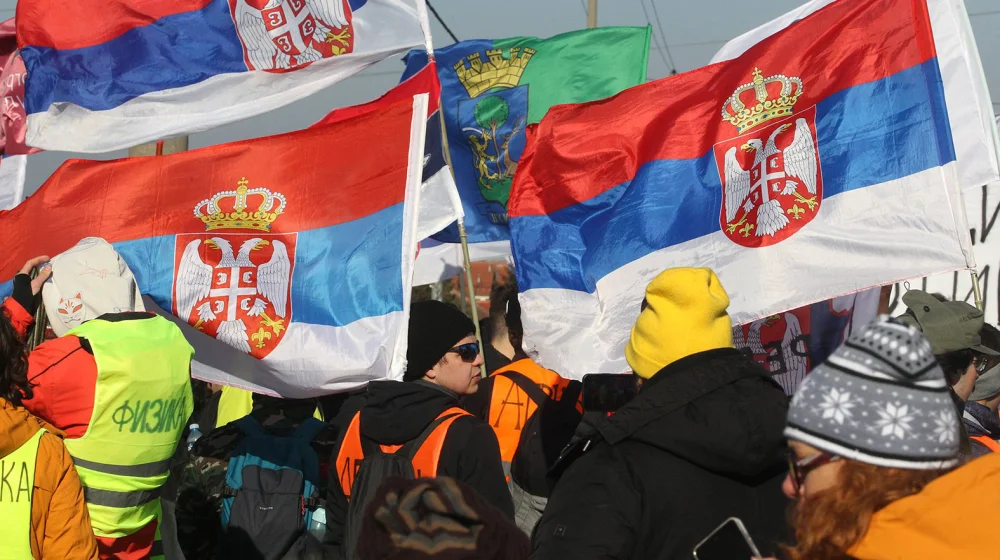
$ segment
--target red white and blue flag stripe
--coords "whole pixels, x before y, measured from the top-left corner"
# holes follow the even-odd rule
[[[575,378],[594,371],[627,371],[623,350],[648,282],[665,268],[685,266],[714,268],[730,296],[732,321],[738,325],[824,299],[907,278],[974,266],[941,74],[925,0],[857,0],[832,3],[768,36],[732,60],[636,87],[601,102],[553,108],[528,135],[528,144],[515,178],[510,205],[512,244],[525,319],[526,347],[543,365]]]
[[[414,48],[431,48],[424,0],[82,0],[21,0],[17,6],[17,39],[28,74],[26,88],[27,144],[44,149],[89,152],[111,151],[162,138],[204,130],[281,107],[343,79],[388,56]]]
[[[298,132],[216,146],[171,155],[103,161],[68,160],[34,195],[12,210],[0,213],[0,232],[11,248],[0,257],[0,278],[11,278],[30,255],[61,253],[83,237],[98,236],[110,242],[130,266],[148,309],[163,311],[180,326],[197,353],[192,375],[213,382],[292,397],[314,396],[354,387],[372,379],[401,377],[405,366],[406,336],[413,261],[417,248],[417,223],[428,96],[422,95],[349,118]],[[10,293],[10,281],[0,287],[0,293]],[[39,223],[45,223],[45,235],[37,235]]]

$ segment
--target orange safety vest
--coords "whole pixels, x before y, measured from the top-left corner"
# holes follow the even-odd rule
[[[463,416],[471,416],[471,414],[460,408],[454,407],[443,411],[436,419],[451,415],[433,430],[413,456],[412,463],[416,478],[436,476],[441,453],[448,430],[454,421]],[[345,496],[349,499],[354,480],[364,458],[360,432],[360,411],[353,418],[345,433],[336,461],[339,482]],[[386,453],[395,453],[404,445],[380,445],[381,450]]]
[[[973,436],[969,439],[975,440],[982,444],[993,452],[996,453],[1000,453],[1000,443],[985,435],[978,436]]]
[[[492,373],[493,385],[489,409],[488,422],[498,438],[505,474],[509,475],[510,465],[517,450],[523,428],[539,406],[513,380],[501,374],[505,372],[518,372],[532,381],[549,397],[559,401],[571,381],[554,372],[544,368],[529,359],[521,359]],[[582,403],[578,400],[577,408],[582,414]]]

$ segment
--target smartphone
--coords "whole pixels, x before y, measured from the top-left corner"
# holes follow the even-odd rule
[[[583,375],[583,407],[586,412],[611,412],[615,411],[633,399],[637,392],[638,388],[636,380],[636,376],[628,374],[614,374],[600,373]]]
[[[693,555],[696,560],[726,560],[758,558],[763,557],[749,535],[741,520],[734,517],[727,519],[694,548]]]

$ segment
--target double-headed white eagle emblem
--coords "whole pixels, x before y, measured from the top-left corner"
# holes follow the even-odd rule
[[[337,33],[333,30],[344,30],[350,22],[350,14],[345,11],[343,0],[236,0],[235,20],[249,59],[256,70],[272,70],[289,69],[322,59],[324,55],[315,47],[320,44],[337,42],[345,46],[349,43],[343,35],[348,31]]]
[[[741,148],[745,151],[754,153],[754,161],[750,170],[743,169],[738,160],[736,147],[731,147],[726,153],[724,166],[726,182],[725,189],[725,209],[727,222],[734,221],[741,208],[748,214],[757,206],[756,222],[754,230],[756,236],[773,235],[788,225],[789,219],[777,196],[794,194],[800,185],[804,186],[809,194],[815,195],[817,191],[817,171],[818,165],[815,146],[809,125],[804,118],[797,118],[794,125],[795,129],[792,142],[784,150],[778,149],[776,140],[780,134],[792,127],[790,122],[773,130],[765,144],[760,138],[749,139]],[[760,195],[759,202],[755,204],[753,194],[759,189]],[[780,154],[783,165],[777,160]]]
[[[177,309],[183,319],[193,323],[192,313],[197,313],[200,320],[207,322],[216,320],[220,314],[225,314],[215,338],[247,353],[251,352],[246,325],[236,309],[241,308],[248,317],[257,317],[266,311],[268,301],[272,304],[278,317],[285,318],[287,310],[291,265],[286,245],[280,240],[269,241],[256,237],[244,241],[235,255],[231,242],[222,237],[213,237],[203,242],[221,251],[222,257],[214,267],[202,261],[199,252],[202,240],[194,240],[187,244],[180,260],[176,283]],[[271,243],[274,252],[267,262],[258,266],[250,258],[251,252]],[[214,298],[218,305],[214,308],[209,298]],[[255,271],[256,275],[255,286],[251,279]]]

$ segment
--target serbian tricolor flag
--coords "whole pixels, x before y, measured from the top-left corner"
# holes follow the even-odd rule
[[[320,90],[388,56],[417,47],[430,48],[430,36],[424,0],[181,0],[159,1],[121,0],[19,0],[17,7],[17,39],[28,74],[25,103],[28,115],[27,144],[44,149],[89,152],[111,151],[170,136],[196,132],[276,109]]]
[[[233,143],[165,156],[101,161],[69,160],[37,192],[13,210],[0,214],[0,232],[9,248],[0,258],[0,278],[11,278],[31,255],[61,253],[85,236],[99,236],[112,243],[133,270],[146,305],[170,313],[195,348],[198,365],[192,375],[209,381],[292,397],[312,396],[353,387],[372,379],[401,377],[405,366],[406,334],[413,258],[417,248],[416,229],[426,116],[426,96],[421,96],[339,122],[283,135]]]
[[[462,206],[452,174],[445,161],[439,109],[440,87],[434,62],[394,87],[381,97],[369,103],[336,109],[312,126],[317,127],[350,119],[367,113],[381,111],[394,104],[421,94],[428,94],[428,103],[424,152],[422,164],[421,204],[418,216],[417,236],[423,246],[425,239],[447,227],[464,215]],[[415,276],[420,268],[420,259],[418,254]]]
[[[515,179],[510,207],[512,239],[528,346],[545,366],[577,378],[592,371],[627,371],[623,351],[648,282],[667,267],[708,267],[716,271],[731,299],[729,314],[738,325],[832,297],[931,273],[974,267],[942,79],[925,0],[852,0],[832,3],[774,33],[731,60],[633,88],[605,101],[553,108],[531,132]]]

